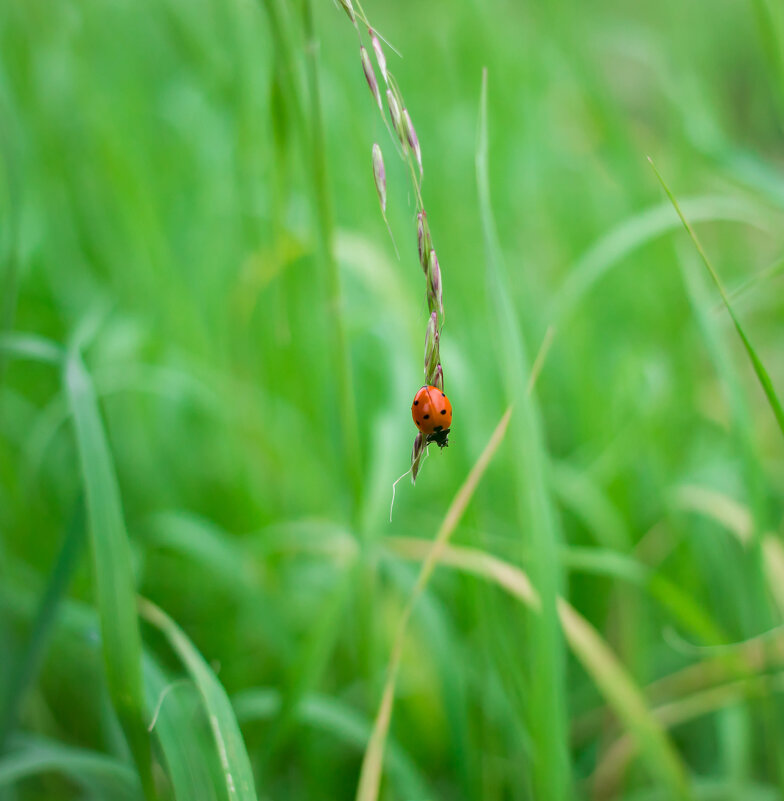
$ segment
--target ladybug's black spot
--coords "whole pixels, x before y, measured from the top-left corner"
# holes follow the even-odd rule
[[[429,419],[429,414],[425,414],[424,417],[424,419]]]
[[[414,402],[413,402],[415,406],[418,405],[419,401],[418,400],[414,400]]]
[[[440,413],[441,415],[445,415],[446,414],[446,410],[444,409],[442,409]]]
[[[442,397],[446,398],[444,397],[446,397],[444,393],[442,391],[441,395],[442,393]]]

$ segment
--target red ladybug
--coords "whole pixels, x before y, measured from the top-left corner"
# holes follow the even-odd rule
[[[427,443],[434,442],[442,448],[448,445],[448,436],[452,420],[452,407],[448,398],[441,390],[434,386],[423,386],[416,394],[411,408],[413,420],[421,433],[426,436]]]

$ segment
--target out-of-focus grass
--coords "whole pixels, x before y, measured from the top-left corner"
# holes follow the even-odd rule
[[[509,403],[517,405],[511,428],[452,538],[452,546],[414,609],[402,649],[381,785],[383,799],[673,798],[774,798],[784,792],[780,643],[784,461],[778,427],[726,309],[645,160],[650,154],[682,204],[778,397],[784,390],[782,15],[774,2],[484,4],[398,2],[365,9],[404,59],[386,51],[423,145],[425,203],[438,250],[448,311],[440,347],[455,415],[449,450],[429,456],[415,488],[401,486],[389,525],[390,484],[408,466],[411,397],[421,382],[422,285],[407,178],[364,84],[353,31],[343,11],[327,1],[301,4],[165,0],[155,3],[29,1],[0,7],[0,718],[8,732],[0,762],[0,795],[16,799],[115,797],[320,799],[353,798],[398,623],[417,584],[408,549],[435,536],[451,500]],[[389,220],[402,253],[397,261],[377,205],[368,154],[375,140],[386,152]],[[527,371],[521,355],[540,343],[551,325],[556,330],[530,406],[523,397]],[[91,544],[73,564],[63,537],[85,497]],[[193,672],[186,671],[161,632],[138,622],[135,590],[166,613],[157,619]],[[482,68],[488,68],[487,123],[477,188],[475,157]],[[527,576],[543,611],[519,603],[519,576]]]

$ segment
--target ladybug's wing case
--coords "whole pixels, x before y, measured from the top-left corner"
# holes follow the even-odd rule
[[[412,405],[412,416],[418,429],[425,435],[435,435],[449,430],[452,420],[452,413],[451,404],[445,394],[435,386],[424,386],[417,392]]]
[[[451,425],[452,415],[451,404],[445,394],[436,387],[427,387],[430,412],[431,431],[448,430]]]
[[[412,416],[416,425],[423,433],[427,434],[431,432],[431,423],[433,416],[428,390],[429,388],[425,386],[418,391],[414,399],[412,406]]]

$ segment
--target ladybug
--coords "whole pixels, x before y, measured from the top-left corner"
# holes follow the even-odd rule
[[[452,420],[452,406],[446,395],[438,388],[431,385],[420,388],[416,394],[411,407],[413,420],[421,433],[426,436],[427,443],[434,442],[442,448],[448,446],[448,436]]]

